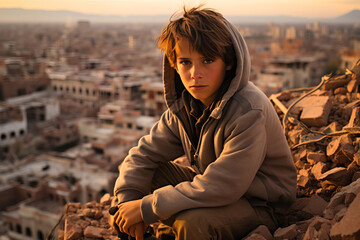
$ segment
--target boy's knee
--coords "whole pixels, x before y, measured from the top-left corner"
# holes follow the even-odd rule
[[[211,236],[214,236],[215,233],[213,228],[211,222],[206,220],[206,216],[202,213],[201,209],[193,209],[187,210],[182,212],[177,215],[173,224],[173,230],[175,234],[178,238],[176,239],[211,239]]]

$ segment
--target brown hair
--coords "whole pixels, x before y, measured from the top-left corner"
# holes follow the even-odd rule
[[[180,37],[188,40],[194,49],[205,57],[212,59],[219,57],[224,61],[226,66],[234,65],[235,59],[235,53],[230,34],[225,25],[225,19],[221,14],[211,9],[203,9],[199,6],[188,10],[184,6],[184,11],[182,17],[175,20],[171,20],[174,16],[174,15],[170,18],[170,22],[162,31],[158,39],[158,47],[165,52],[165,54],[168,58],[171,66],[175,68],[176,66],[176,55],[175,50],[176,44]]]

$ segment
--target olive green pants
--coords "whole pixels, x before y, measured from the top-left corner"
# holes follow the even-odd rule
[[[161,240],[163,232],[167,234],[171,232],[174,234],[176,240],[198,240],[221,239],[225,240],[240,239],[247,235],[251,231],[260,225],[266,225],[270,231],[274,231],[277,227],[277,223],[270,207],[252,207],[246,198],[244,197],[229,205],[218,207],[208,207],[185,210],[178,213],[166,220],[162,221],[163,225],[159,227],[157,235]],[[152,183],[153,190],[168,185],[174,186],[183,181],[191,181],[196,174],[191,168],[182,166],[175,163],[171,162],[167,164],[161,164],[159,168],[155,173]],[[169,239],[167,236],[162,239]]]

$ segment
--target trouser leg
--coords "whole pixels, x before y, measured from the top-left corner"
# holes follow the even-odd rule
[[[242,198],[238,201],[229,205],[221,207],[203,208],[191,209],[180,212],[174,216],[174,217],[163,222],[171,226],[177,240],[190,240],[194,239],[199,240],[219,239],[228,240],[233,240],[240,239],[247,235],[252,230],[261,225],[266,225],[271,230],[275,229],[277,224],[272,215],[266,208],[253,208],[245,198]]]
[[[240,239],[248,234],[253,229],[260,225],[266,225],[270,231],[274,231],[277,227],[276,219],[273,216],[271,208],[265,207],[259,207],[253,208],[246,198],[242,198],[234,203],[226,206],[218,207],[190,209],[177,213],[169,219],[162,222],[172,228],[177,240],[196,239],[194,240],[222,239],[227,240]],[[155,173],[152,183],[153,190],[170,184],[174,186],[183,181],[191,181],[196,174],[191,168],[182,166],[172,162],[161,164]]]

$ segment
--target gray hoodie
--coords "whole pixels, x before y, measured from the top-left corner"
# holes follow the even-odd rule
[[[242,197],[246,197],[252,205],[268,205],[274,208],[276,212],[283,212],[295,200],[296,190],[296,172],[290,152],[276,112],[266,96],[249,81],[250,71],[250,58],[246,44],[235,26],[226,21],[225,25],[231,34],[236,55],[237,63],[236,73],[223,97],[216,104],[202,128],[197,147],[193,146],[189,138],[189,134],[180,116],[180,112],[184,110],[184,104],[179,89],[179,81],[176,71],[170,67],[168,59],[164,56],[164,67],[163,78],[165,94],[165,98],[168,108],[151,130],[150,134],[141,138],[137,147],[132,148],[122,164],[119,175],[115,185],[114,193],[120,202],[142,198],[141,206],[142,216],[145,223],[151,223],[161,219],[166,219],[180,211],[193,208],[222,206],[230,204],[238,200]],[[175,159],[185,154],[190,162],[194,163],[199,174],[194,177],[193,181],[186,181],[174,186],[170,185],[157,189],[150,195],[151,181],[159,162],[167,162]]]

